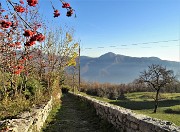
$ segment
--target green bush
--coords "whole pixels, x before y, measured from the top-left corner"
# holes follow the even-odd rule
[[[61,87],[62,93],[69,93],[67,92],[71,89],[70,86],[66,85],[62,85]]]
[[[39,93],[40,95],[43,90],[43,87],[39,81],[33,78],[31,78],[31,79],[27,81],[26,89],[24,89],[23,94],[25,95],[26,99],[33,99],[37,97],[38,97]]]
[[[94,96],[98,96],[97,91],[98,90],[91,88],[93,89],[87,89],[86,94]]]
[[[19,96],[19,97],[14,99],[13,101],[11,100],[5,100],[0,102],[0,120],[15,118],[16,118],[17,115],[21,112],[26,111],[30,111],[31,103],[30,101],[25,99],[23,96]]]

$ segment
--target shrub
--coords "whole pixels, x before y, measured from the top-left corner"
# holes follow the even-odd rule
[[[67,92],[71,89],[70,86],[66,85],[62,85],[61,87],[62,93],[69,93]]]
[[[88,88],[86,92],[86,94],[88,94],[94,96],[98,96],[97,91],[96,89],[92,88],[93,89]]]
[[[38,98],[39,94],[40,96],[43,91],[43,87],[39,81],[33,78],[30,78],[32,79],[28,80],[27,85],[25,90],[24,88],[23,94],[25,95],[26,99],[33,99]]]
[[[25,111],[29,111],[31,106],[31,102],[30,101],[25,99],[23,96],[19,96],[19,97],[14,99],[13,101],[11,100],[5,100],[0,102],[0,120],[6,119],[9,118],[7,119],[15,118],[20,112]]]

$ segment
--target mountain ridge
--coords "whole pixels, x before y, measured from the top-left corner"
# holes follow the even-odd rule
[[[141,72],[148,68],[149,65],[154,64],[158,64],[167,67],[167,69],[171,69],[177,74],[180,70],[179,66],[180,66],[179,62],[174,61],[162,60],[160,58],[156,57],[134,57],[117,54],[110,52],[107,53],[102,55],[98,57],[94,57],[82,56],[80,58],[81,72],[81,76],[84,80],[92,82],[98,82],[105,83],[103,82],[116,83],[127,83],[131,82],[137,78],[139,77],[140,73]]]
[[[161,58],[153,56],[149,57],[136,57],[119,54],[116,54],[112,52],[107,52],[109,53],[106,53],[102,55],[98,56],[100,57],[94,57],[86,56],[84,55],[80,57],[85,58],[87,57],[88,58],[96,59],[94,58],[99,58],[105,55],[111,54],[112,53],[117,56],[129,57],[133,58],[137,58],[142,59],[140,58],[145,59],[156,59],[164,61],[175,62],[179,63],[180,62],[169,60],[159,59]]]

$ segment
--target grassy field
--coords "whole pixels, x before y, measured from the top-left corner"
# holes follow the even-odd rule
[[[130,93],[124,95],[126,96],[122,99],[120,100],[110,100],[106,98],[94,97],[93,95],[92,97],[106,102],[126,108],[130,109],[136,112],[137,113],[148,115],[148,116],[160,119],[165,120],[172,122],[177,125],[180,126],[180,93],[164,93],[160,94],[160,97],[159,106],[157,110],[157,113],[153,113],[154,105],[154,99],[155,93],[151,92],[134,92],[136,93]]]

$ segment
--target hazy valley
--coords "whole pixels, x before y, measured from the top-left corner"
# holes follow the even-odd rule
[[[140,72],[144,71],[146,69],[152,64],[159,64],[163,66],[167,67],[167,69],[173,70],[176,76],[180,71],[180,63],[173,61],[161,60],[160,58],[154,57],[143,57],[139,58],[137,57],[133,57],[116,54],[110,52],[96,58],[93,58],[85,56],[81,56],[81,62],[80,60],[81,70],[81,76],[84,80],[94,82],[98,82],[123,83],[127,83],[131,82],[139,76]]]

